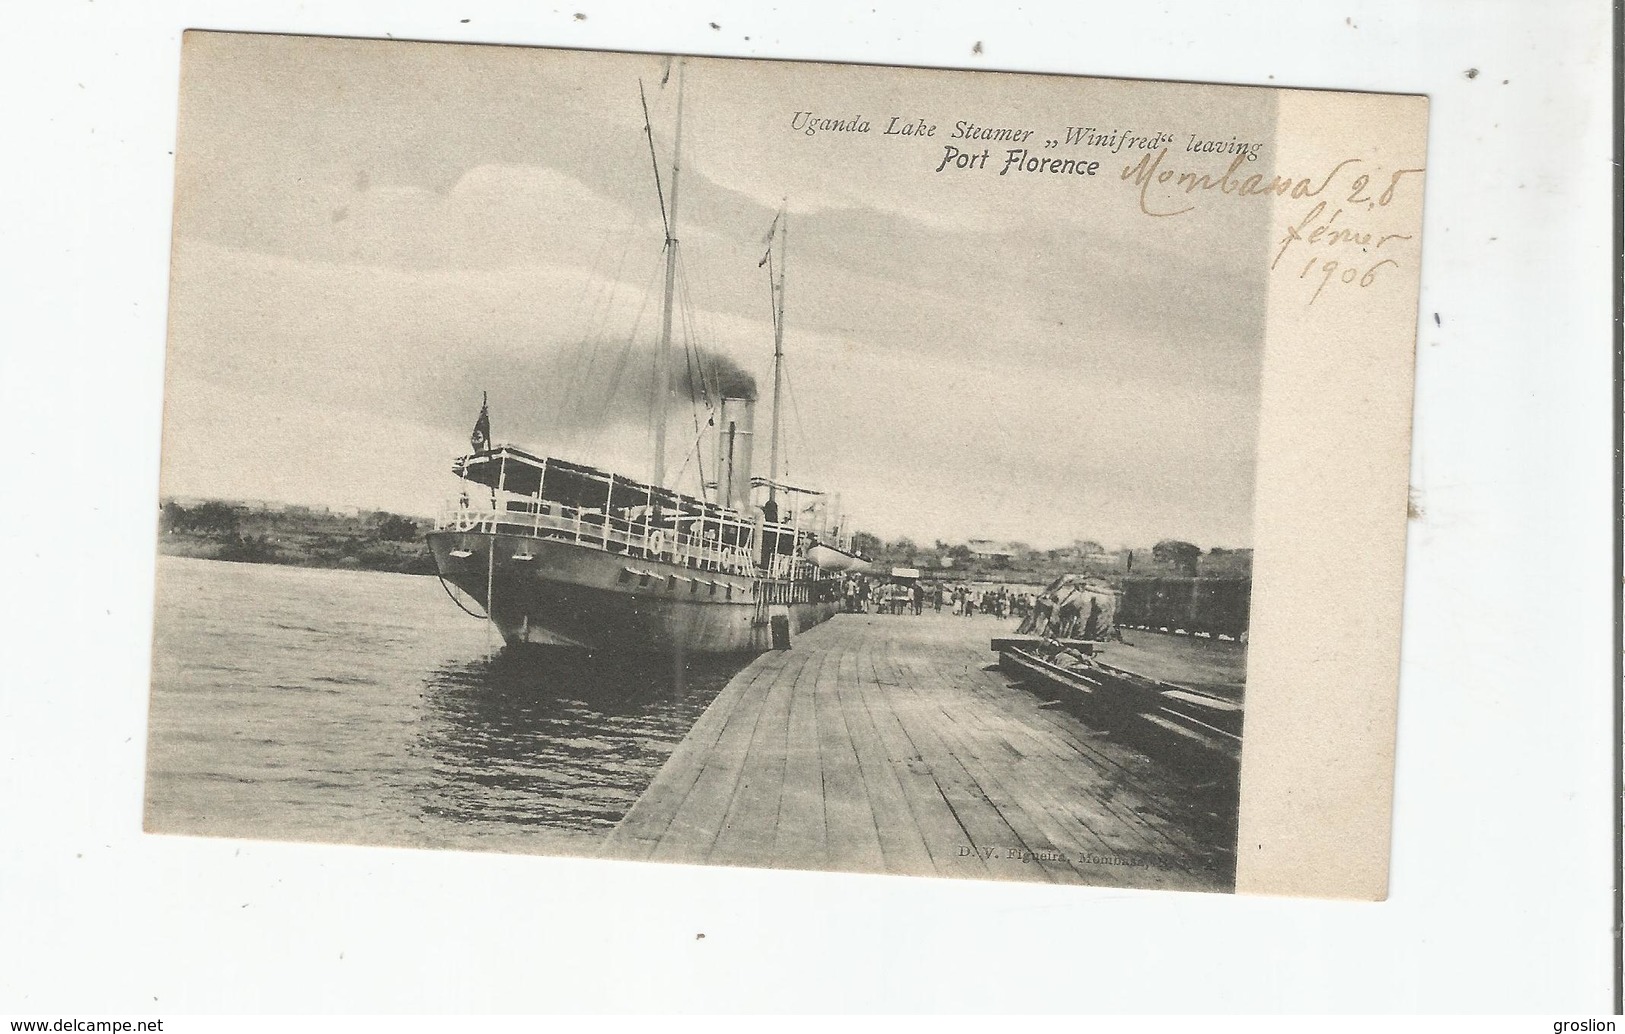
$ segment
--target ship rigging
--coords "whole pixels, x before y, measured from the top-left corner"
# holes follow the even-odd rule
[[[682,165],[683,84],[679,65],[673,154],[664,180],[643,84],[639,95],[664,234],[663,285],[651,407],[653,445],[649,476],[642,481],[599,467],[492,441],[489,412],[483,404],[470,451],[452,464],[464,490],[427,538],[441,578],[480,604],[507,644],[565,645],[617,653],[736,653],[788,645],[788,637],[828,618],[836,611],[841,575],[863,565],[848,549],[835,496],[786,483],[781,463],[784,366],[787,212],[781,208],[768,232],[760,268],[766,268],[773,319],[774,382],[767,477],[753,476],[755,392],[728,395],[687,334],[685,370],[694,404],[710,410],[702,423],[696,410],[696,436],[678,479],[693,461],[699,491],[685,494],[668,483],[667,459],[673,335],[680,279],[678,221]],[[713,447],[708,478],[704,444],[709,435]]]

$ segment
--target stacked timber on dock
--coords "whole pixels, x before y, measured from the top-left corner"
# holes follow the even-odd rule
[[[1202,801],[1179,775],[1072,715],[1008,684],[988,647],[991,620],[928,614],[918,617],[847,614],[800,635],[791,650],[763,654],[726,686],[606,844],[607,855],[630,859],[1224,891],[1233,886],[1233,824],[1226,829],[1223,802]]]
[[[1085,718],[1119,730],[1161,757],[1182,764],[1213,762],[1235,766],[1240,762],[1246,648],[1242,644],[1142,631],[1120,631],[1121,640],[1107,642],[1048,640],[1035,636],[1006,636],[991,641],[1004,669],[1040,694],[1077,706]]]

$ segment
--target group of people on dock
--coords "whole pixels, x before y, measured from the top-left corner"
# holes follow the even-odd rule
[[[1031,613],[1037,596],[1029,592],[1014,591],[1006,586],[979,589],[973,586],[880,579],[862,575],[852,575],[847,578],[844,588],[844,610],[849,613],[921,614],[928,608],[937,614],[947,608],[951,614],[968,617],[981,614],[1001,619],[1011,618],[1022,619]]]

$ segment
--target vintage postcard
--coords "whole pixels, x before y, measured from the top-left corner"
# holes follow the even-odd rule
[[[154,833],[496,850],[639,860],[1187,890],[1382,898],[1386,889],[1427,104],[1415,96],[196,31],[185,36],[180,103],[145,828]]]

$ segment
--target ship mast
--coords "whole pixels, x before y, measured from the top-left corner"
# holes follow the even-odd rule
[[[655,396],[653,411],[655,426],[655,441],[651,484],[657,488],[665,487],[666,442],[670,391],[670,356],[678,246],[676,227],[681,149],[683,102],[683,68],[679,63],[676,125],[671,175],[670,204],[663,213],[666,233],[665,244],[665,271],[660,340],[656,363]],[[651,151],[653,146],[651,129],[650,133]],[[658,165],[656,171],[658,190]]]
[[[783,376],[782,372],[785,286],[785,249],[787,238],[787,211],[782,207],[777,221],[779,228],[779,256],[774,304],[774,381],[771,423],[769,483],[769,504],[777,516],[776,492],[779,474],[780,442],[780,409]]]

